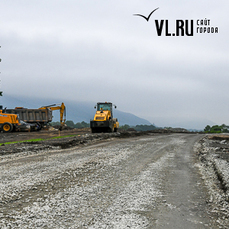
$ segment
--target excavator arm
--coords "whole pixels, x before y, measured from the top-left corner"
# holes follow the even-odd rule
[[[53,104],[48,106],[44,106],[38,109],[46,109],[48,108],[52,110],[60,110],[60,123],[62,127],[65,123],[66,119],[66,108],[64,104],[64,103],[59,104],[61,105],[57,104]]]

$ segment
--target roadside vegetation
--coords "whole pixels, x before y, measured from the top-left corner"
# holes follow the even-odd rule
[[[157,129],[159,128],[154,125],[141,125],[131,126],[127,124],[121,126],[118,128],[124,130],[128,130],[132,129],[133,131],[133,129],[137,131],[148,131]],[[86,128],[90,127],[90,124],[83,121],[82,122],[74,123],[73,121],[69,120],[64,123],[69,127],[79,129]],[[55,126],[59,126],[60,124],[60,122],[51,122],[50,125],[54,127]]]
[[[212,125],[214,126],[207,125],[204,130],[205,133],[229,133],[229,126],[228,126],[224,124],[220,125],[221,126],[217,125]]]
[[[74,124],[74,122],[70,120],[66,121],[65,124],[69,127],[79,129],[86,128],[90,127],[90,124],[85,122],[84,121],[80,122]],[[53,126],[59,126],[60,124],[60,122],[51,122],[50,125]]]
[[[80,136],[77,134],[75,135],[70,135],[58,136],[46,139],[41,138],[37,139],[24,140],[20,141],[14,141],[10,142],[0,143],[0,147],[2,145],[14,144],[18,143],[33,142],[45,141],[49,140],[58,139],[71,137]]]
[[[121,129],[126,130],[133,129],[137,131],[148,131],[158,129],[156,126],[152,125],[142,125],[130,126],[126,124],[125,125],[118,127]]]

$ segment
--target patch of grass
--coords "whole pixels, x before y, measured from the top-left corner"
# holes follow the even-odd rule
[[[46,140],[50,140],[53,139],[57,139],[69,137],[81,136],[79,135],[64,135],[66,136],[61,136],[53,137]]]
[[[39,138],[37,139],[24,140],[20,141],[16,141],[10,142],[0,143],[0,146],[4,144],[4,145],[13,144],[27,142],[32,142],[43,141],[55,139],[58,139],[70,137],[81,136],[79,135],[67,135],[63,136],[59,136],[46,139]]]
[[[32,139],[28,140],[16,141],[10,142],[0,143],[0,147],[3,143],[4,145],[9,144],[13,144],[25,142],[33,142],[40,141],[44,141],[45,139],[40,138],[38,139]]]
[[[20,142],[28,142],[41,141],[45,140],[46,139],[38,138],[40,139],[33,139],[22,141]]]

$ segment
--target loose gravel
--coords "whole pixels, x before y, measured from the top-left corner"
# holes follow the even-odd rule
[[[0,157],[0,210],[0,228],[91,228],[142,228],[168,228],[181,222],[181,228],[228,228],[229,224],[228,215],[229,211],[228,202],[229,179],[228,156],[229,143],[227,139],[215,139],[207,136],[195,144],[192,155],[187,149],[202,136],[182,135],[151,135],[125,139],[130,136],[106,135],[100,134],[93,138],[89,135],[71,138],[67,140],[53,141],[50,145],[46,144],[50,148],[42,148],[40,143],[34,143],[33,147],[25,143],[14,146],[20,148],[25,147],[22,151],[3,154]],[[198,170],[203,178],[203,183],[197,176]],[[205,197],[204,193],[205,187],[208,193]],[[195,167],[191,161],[196,159]],[[195,174],[191,175],[194,170]]]
[[[215,218],[220,228],[229,228],[229,135],[209,135],[204,138],[199,142],[195,146],[195,151],[198,155],[199,161],[196,165],[199,169],[206,184],[210,195],[209,203],[211,204],[211,211],[215,216]]]
[[[135,141],[119,144],[111,144],[111,146],[107,146],[107,142],[100,144],[97,148],[90,146],[81,149],[71,150],[73,149],[59,151],[50,155],[45,154],[35,158],[27,158],[26,164],[22,157],[14,161],[12,157],[1,166],[1,183],[0,192],[1,196],[0,203],[2,210],[0,228],[122,228],[126,227],[137,228],[146,228],[149,223],[146,216],[144,216],[145,209],[149,205],[153,206],[154,202],[161,194],[157,187],[160,179],[160,169],[165,159],[163,156],[154,163],[147,165],[148,161],[144,158],[139,159],[145,163],[136,168],[136,162],[140,156],[135,154],[140,150],[148,150],[149,144],[160,149],[162,144],[155,142],[148,143],[141,139],[137,145]],[[145,165],[146,168],[142,170]]]

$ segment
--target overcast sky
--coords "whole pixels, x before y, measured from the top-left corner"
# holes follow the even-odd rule
[[[229,22],[228,18],[229,6],[229,0],[199,0],[189,1],[177,0],[173,1],[167,0],[115,0],[20,0],[0,0],[0,51],[1,89],[5,96],[10,95],[16,97],[24,96],[33,97],[52,98],[56,101],[74,100],[87,102],[108,101],[114,102],[120,110],[134,114],[160,126],[172,126],[181,121],[208,120],[218,124],[229,124],[229,94],[228,90],[229,82]],[[165,29],[159,37],[156,31],[155,21],[168,19],[168,31],[174,33],[176,20],[194,20],[194,36],[165,36]],[[197,20],[208,19],[211,23],[206,27],[218,28],[218,33],[196,33]],[[148,22],[142,17],[132,15],[137,14],[148,16],[150,12],[159,7],[151,16]]]

